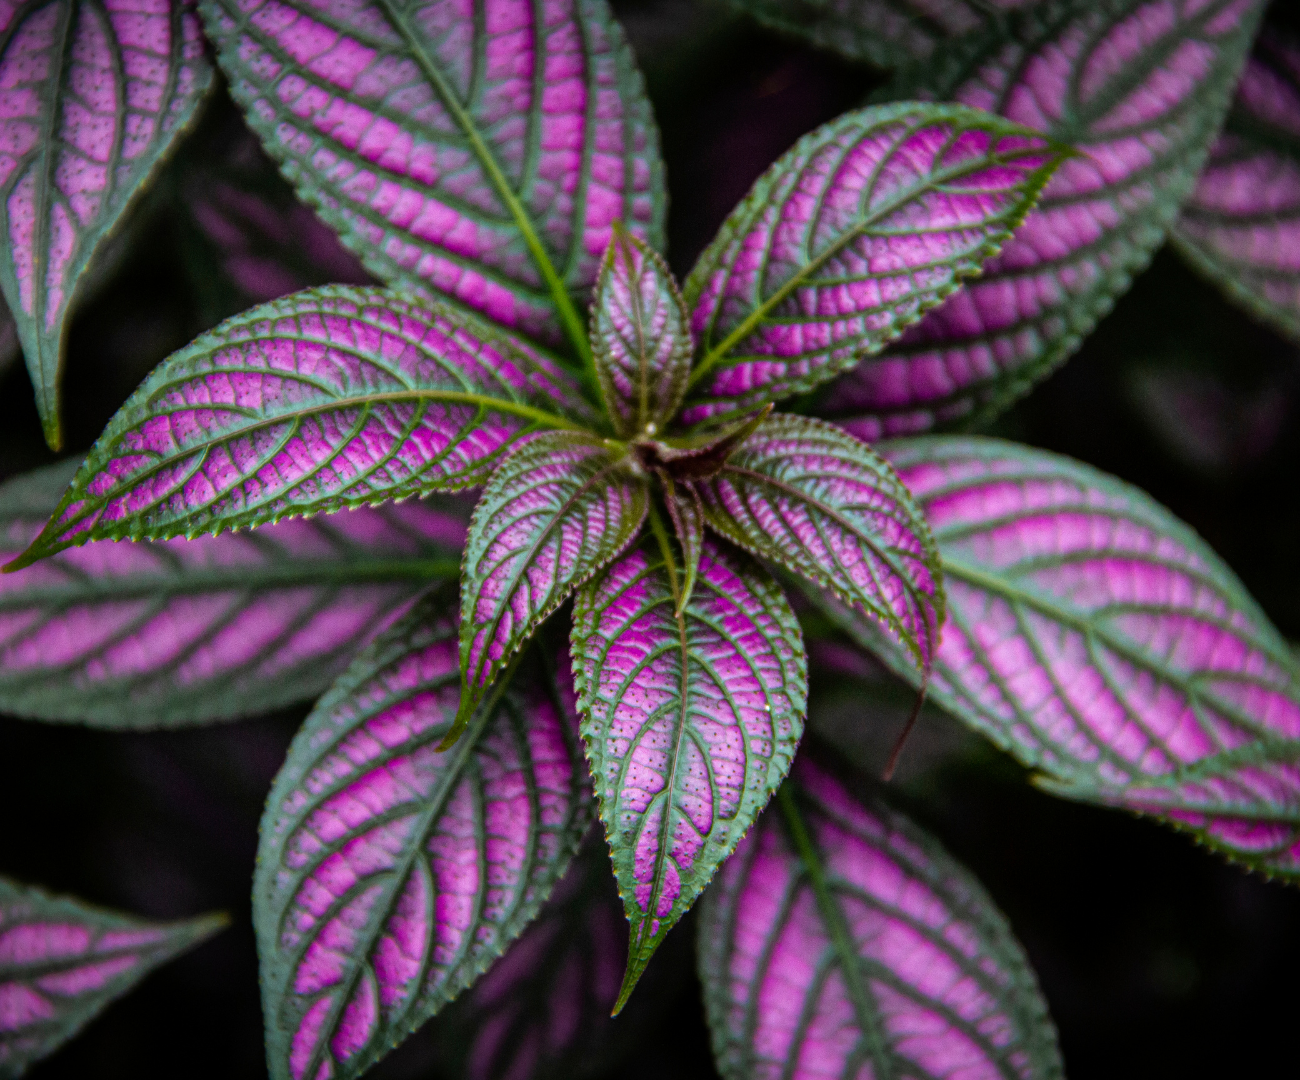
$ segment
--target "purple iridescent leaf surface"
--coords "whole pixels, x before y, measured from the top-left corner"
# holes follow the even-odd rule
[[[699,964],[716,1058],[725,1080],[813,1080],[826,1077],[922,1077],[928,1080],[1060,1080],[1064,1075],[1054,1031],[1028,962],[1001,914],[973,876],[916,825],[878,803],[858,800],[838,779],[802,756],[776,801],[726,865],[703,901],[699,929]]]
[[[993,439],[930,437],[882,447],[927,513],[943,561],[949,609],[930,683],[931,698],[1042,774],[1038,782],[1056,794],[1156,814],[1233,858],[1269,873],[1300,878],[1300,674],[1289,649],[1228,567],[1186,526],[1136,488],[1068,459]],[[905,655],[839,609],[844,628],[915,683]]]
[[[679,616],[676,607],[681,584],[674,551],[661,528],[578,592],[573,616],[572,653],[585,748],[620,891],[631,926],[628,966],[616,1008],[623,1006],[662,938],[690,906],[738,842],[786,774],[802,731],[807,692],[806,660],[798,624],[778,584],[748,556],[706,537],[693,595]]]
[[[57,450],[63,441],[58,412],[68,317],[79,281],[93,257],[191,121],[212,80],[192,0],[106,0],[98,5],[76,0],[33,0],[5,5],[0,14],[0,83],[4,88],[0,132],[5,151],[0,161],[0,234],[4,238],[0,285],[17,323],[47,442]]]
[[[900,77],[887,93],[897,98],[935,97],[990,111],[1076,147],[1080,152],[1055,172],[1036,207],[997,257],[985,264],[982,276],[929,315],[877,358],[863,364],[826,389],[819,409],[864,439],[917,432],[942,424],[977,424],[990,417],[1069,357],[1163,242],[1223,120],[1262,9],[1264,0],[1050,0],[1007,17],[1006,30],[966,37]]]
[[[616,219],[657,248],[661,246],[665,200],[657,133],[632,55],[603,0],[551,0],[535,6],[516,0],[350,0],[342,5],[302,0],[203,0],[201,12],[232,90],[267,149],[302,195],[382,280],[426,293],[442,291],[504,325],[555,345],[565,334],[579,357],[589,349],[579,307],[584,306]]]
[[[114,1000],[122,996],[154,969],[213,935],[228,923],[224,916],[210,916],[172,923],[151,922],[95,907],[76,899],[49,895],[42,890],[0,878],[0,1079],[21,1077],[30,1065],[57,1049]]]
[[[456,580],[465,529],[463,508],[414,501],[186,541],[98,542],[67,551],[0,580],[0,710],[5,714],[123,729],[174,727],[258,713],[318,695],[339,675],[363,644],[434,580]],[[0,488],[0,557],[21,552],[41,529],[72,475],[73,460],[10,481]]]
[[[664,260],[647,246],[617,227],[604,259],[591,310],[591,338],[596,371],[605,405],[618,436],[655,435],[673,416],[682,400],[689,377],[693,346],[688,317],[672,274]]]
[[[1300,40],[1271,25],[1266,25],[1244,70],[1227,123],[1171,236],[1187,258],[1239,303],[1292,338],[1300,340]]]
[[[804,137],[760,178],[698,261],[683,289],[699,351],[682,420],[691,423],[734,414],[814,387],[875,352],[955,290],[1000,248],[1023,218],[1066,152],[1035,133],[1001,118],[958,106],[902,103],[850,112]]]
[[[520,666],[518,681],[502,681],[451,753],[436,750],[455,717],[460,683],[455,622],[424,602],[371,646],[318,704],[294,742],[266,806],[254,884],[254,919],[258,935],[270,1071],[274,1080],[342,1080],[359,1075],[476,979],[526,926],[563,872],[590,819],[570,680],[534,649]]]
[[[189,536],[482,483],[517,439],[540,428],[581,428],[567,413],[585,417],[576,388],[562,372],[525,343],[460,311],[415,306],[383,290],[339,286],[312,290],[258,307],[227,321],[160,364],[109,423],[36,543],[10,569],[87,540]]]
[[[708,526],[759,556],[806,577],[868,614],[909,650],[918,668],[926,671],[932,664],[945,609],[939,557],[922,512],[887,462],[861,442],[827,422],[780,413],[768,419],[728,460],[716,476],[697,485]]]
[[[465,683],[460,715],[463,721],[541,622],[580,585],[614,559],[633,541],[645,518],[650,497],[647,483],[630,472],[625,454],[592,435],[554,431],[536,436],[511,453],[493,475],[475,507],[464,554],[461,595],[461,668]]]

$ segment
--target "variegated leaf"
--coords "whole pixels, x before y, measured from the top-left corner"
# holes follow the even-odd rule
[[[1064,1074],[1053,1028],[1030,966],[1004,919],[974,877],[916,825],[878,803],[860,801],[830,773],[802,757],[772,806],[727,865],[703,901],[699,931],[699,962],[716,1058],[725,1080],[818,1080],[825,1077],[916,1077],[931,1080],[1062,1080]]]
[[[665,502],[682,556],[682,584],[676,612],[681,612],[693,593],[703,548],[705,519],[703,506],[698,491],[693,483],[686,480],[677,484],[667,472],[661,472],[660,476]]]
[[[694,267],[683,290],[699,352],[683,417],[686,424],[726,416],[814,387],[875,352],[955,290],[1011,236],[1066,152],[1035,133],[1003,119],[958,106],[901,103],[853,111],[805,136],[760,178]]]
[[[621,1009],[665,934],[680,919],[742,837],[787,772],[802,731],[806,700],[806,661],[798,624],[776,582],[747,556],[706,538],[693,595],[678,616],[679,579],[673,550],[663,537],[648,538],[576,594],[572,650],[584,743],[624,905],[632,927],[627,970],[615,1009]]]
[[[537,650],[478,712],[465,735],[450,754],[435,749],[455,718],[459,685],[456,626],[431,603],[421,604],[362,655],[317,706],[296,738],[267,803],[254,882],[254,919],[258,934],[270,1070],[274,1080],[345,1080],[359,1075],[476,979],[526,926],[562,874],[589,821],[589,801],[567,672],[554,670]]]
[[[825,389],[820,410],[865,440],[920,431],[939,425],[979,425],[1069,357],[1160,247],[1194,183],[1224,116],[1264,4],[1262,0],[1047,0],[1007,17],[1008,30],[970,36],[906,73],[887,89],[890,98],[937,98],[987,110],[1075,146],[1080,152],[1059,169],[1014,237],[974,282],[914,327],[882,354]]]

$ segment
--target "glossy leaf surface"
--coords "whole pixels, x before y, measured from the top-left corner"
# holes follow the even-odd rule
[[[603,0],[554,0],[538,7],[513,0],[365,0],[328,7],[299,0],[203,0],[202,15],[234,94],[266,147],[301,194],[383,281],[427,292],[444,292],[505,326],[555,343],[566,332],[580,355],[587,345],[579,315],[617,219],[655,247],[662,246],[664,190],[656,129],[630,51]]]
[[[476,979],[530,921],[569,861],[589,820],[588,798],[567,671],[554,671],[533,651],[515,683],[490,698],[452,752],[435,750],[454,720],[459,694],[456,629],[434,604],[421,604],[365,652],[317,706],[295,740],[269,799],[262,826],[254,895],[271,1076],[296,1080],[356,1077]]]
[[[99,5],[77,0],[32,0],[8,5],[0,16],[0,83],[5,89],[0,115],[0,138],[6,151],[0,161],[0,234],[4,239],[0,286],[16,319],[47,441],[57,450],[63,441],[58,413],[66,330],[78,282],[95,254],[184,131],[212,81],[192,0],[107,0]]]
[[[689,375],[693,346],[687,314],[668,265],[651,249],[618,228],[604,259],[591,310],[591,338],[602,395],[617,435],[624,437],[655,433],[671,419],[680,405]]]
[[[538,428],[579,426],[562,414],[577,407],[576,389],[528,346],[456,311],[415,307],[382,290],[327,286],[255,308],[202,336],[159,366],[117,413],[78,473],[44,532],[22,563],[91,539],[158,538],[194,535],[482,483],[516,439]]]
[[[684,289],[699,354],[683,419],[687,424],[748,409],[812,388],[871,355],[959,287],[1010,236],[1061,159],[1061,150],[1020,126],[957,106],[902,103],[850,112],[804,137],[760,178],[692,270]]]
[[[736,451],[713,479],[697,484],[710,527],[763,558],[806,577],[872,616],[911,652],[918,667],[927,670],[933,660],[944,609],[942,577],[936,549],[921,511],[889,465],[865,445],[829,423],[780,413],[769,419]]]
[[[665,506],[669,514],[682,558],[681,577],[682,582],[676,610],[680,613],[692,595],[702,553],[704,540],[705,519],[703,505],[695,485],[689,482],[676,483],[666,472],[660,475]]]
[[[1300,675],[1285,643],[1225,564],[1191,530],[1140,491],[1076,462],[998,440],[933,438],[890,444],[886,452],[925,510],[941,551],[948,597],[948,615],[930,684],[930,697],[1044,775],[1043,785],[1060,794],[1159,815],[1236,859],[1271,873],[1300,877]],[[858,627],[858,635],[915,682],[903,656]]]
[[[1045,1080],[1064,1076],[1052,1026],[1028,962],[1005,921],[974,877],[916,825],[877,803],[863,803],[827,772],[801,757],[787,786],[719,876],[703,903],[699,931],[699,961],[717,1063],[725,1080],[811,1080],[824,1077],[921,1077],[930,1080]]]
[[[0,713],[122,729],[182,726],[259,713],[318,695],[340,674],[363,643],[433,581],[456,579],[465,528],[459,510],[414,501],[190,541],[95,543],[62,553],[15,574],[0,576]],[[37,534],[65,488],[76,461],[69,461],[17,478],[0,487],[0,556],[13,556]]]
[[[1300,339],[1300,40],[1266,25],[1244,70],[1225,130],[1217,142],[1173,233],[1174,241],[1191,262],[1224,288],[1228,295],[1293,339]]]
[[[649,494],[646,482],[631,475],[622,456],[594,436],[565,432],[538,435],[511,454],[491,478],[475,508],[464,557],[461,596],[461,667],[466,687],[466,702],[477,702],[540,623],[580,585],[616,557],[634,539],[646,515]]]
[[[978,279],[906,333],[880,357],[865,363],[826,390],[822,411],[865,440],[921,431],[940,425],[980,423],[1019,396],[1072,353],[1163,242],[1222,122],[1263,6],[1262,0],[1051,0],[1007,17],[1008,31],[974,35],[905,74],[888,91],[890,97],[950,100],[990,111],[1076,147],[1081,152],[1056,171],[1030,216]]]
[[[681,582],[658,540],[649,537],[577,594],[573,619],[572,652],[585,747],[620,890],[632,929],[627,972],[616,1009],[626,1000],[662,938],[691,905],[786,775],[802,730],[806,701],[806,661],[798,624],[776,582],[749,557],[706,538],[693,595],[680,616],[675,611]]]
[[[73,1037],[84,1025],[153,970],[222,929],[228,920],[218,915],[171,923],[149,922],[0,878],[0,1078],[20,1077],[29,1066]]]

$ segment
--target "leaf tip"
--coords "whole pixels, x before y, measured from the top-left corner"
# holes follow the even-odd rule
[[[467,727],[477,702],[475,697],[468,692],[468,688],[463,685],[459,704],[455,718],[450,728],[436,747],[436,753],[444,753],[450,749],[456,744]]]
[[[638,957],[634,953],[630,953],[624,977],[617,998],[610,1015],[614,1017],[618,1016],[625,1006],[644,972],[648,958]]]
[[[13,573],[22,570],[40,560],[45,555],[38,548],[39,538],[14,558],[0,567],[0,574]]]

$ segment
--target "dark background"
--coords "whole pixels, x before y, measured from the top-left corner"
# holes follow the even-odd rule
[[[1295,1074],[1295,1033],[1300,1011],[1300,892],[1233,867],[1157,823],[1049,798],[1033,789],[1013,762],[933,721],[922,733],[898,796],[985,883],[1027,948],[1057,1024],[1072,1080]],[[124,736],[0,718],[0,873],[142,915],[174,918],[220,908],[233,915],[233,928],[156,974],[32,1074],[35,1079],[264,1076],[256,967],[248,899],[261,803],[304,709],[192,732]],[[1295,348],[1241,314],[1165,250],[1071,361],[997,423],[998,433],[1080,458],[1142,486],[1196,528],[1243,578],[1285,635],[1300,640],[1300,491],[1300,359]],[[857,104],[878,76],[692,0],[629,0],[616,6],[638,53],[659,118],[671,192],[670,257],[681,275],[752,180],[803,132]],[[186,211],[183,178],[220,160],[241,122],[222,91],[168,176],[134,216],[116,264],[82,306],[71,335],[66,397],[69,453],[84,452],[115,409],[154,363],[245,302],[216,280],[213,257]],[[695,978],[688,917],[661,958],[660,988],[675,988],[634,1034],[614,1026],[626,1059],[609,1077],[714,1077]],[[0,477],[47,462],[26,373],[18,362],[0,380]],[[372,1073],[377,1078],[432,1077],[433,1037],[423,1031]],[[888,742],[898,717],[849,715],[868,743]],[[814,680],[814,709],[847,722],[831,679]]]

